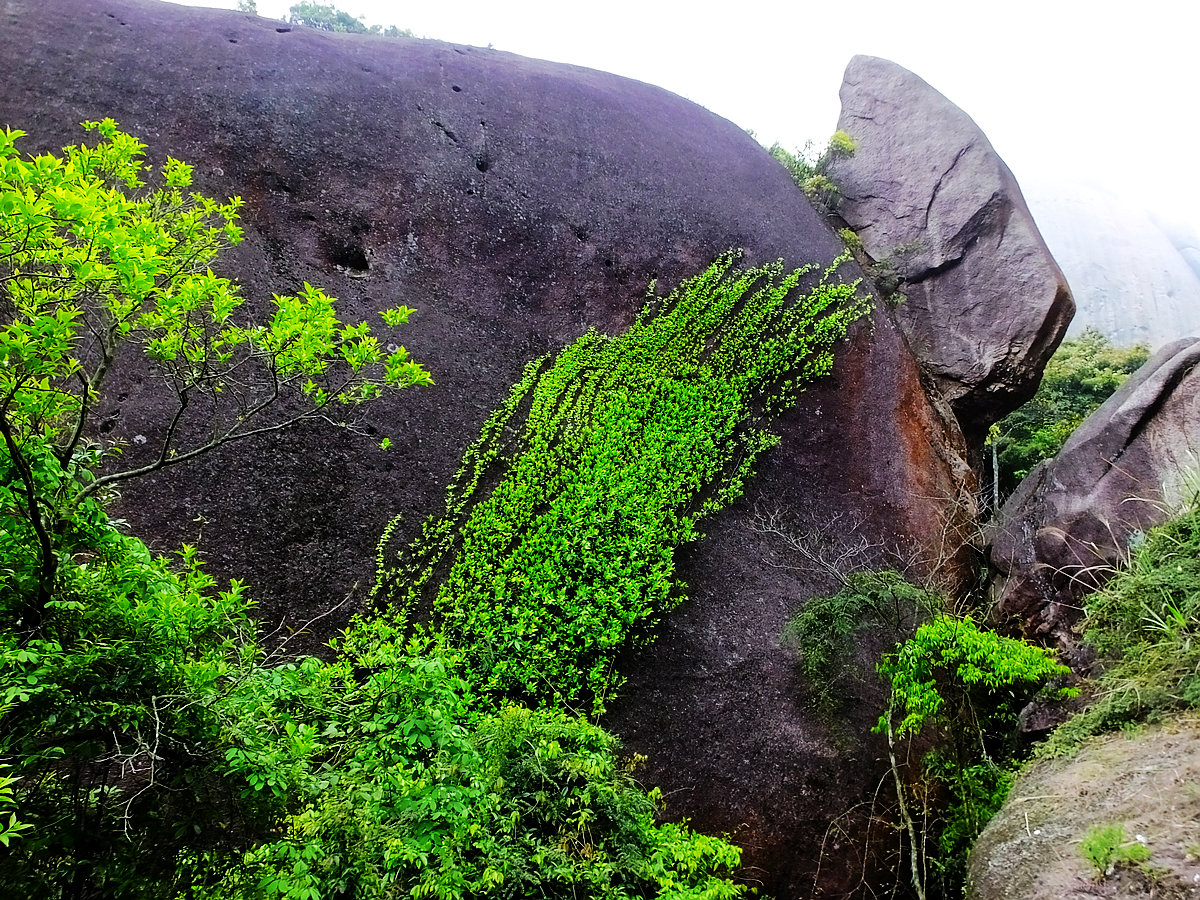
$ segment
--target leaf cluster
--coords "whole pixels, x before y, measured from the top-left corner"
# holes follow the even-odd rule
[[[382,578],[387,596],[401,609],[413,608],[432,583],[432,632],[465,654],[468,680],[495,700],[576,704],[598,710],[613,683],[613,657],[632,640],[645,639],[653,622],[680,600],[684,587],[675,576],[674,550],[699,536],[696,523],[739,496],[759,454],[778,440],[760,424],[791,404],[808,383],[831,369],[833,345],[868,308],[852,285],[833,279],[839,260],[805,291],[799,286],[812,267],[785,274],[779,264],[739,271],[730,253],[663,299],[652,301],[626,333],[612,338],[590,331],[552,360],[536,360],[470,449],[449,491],[446,514],[428,521],[421,537]]]
[[[1035,685],[1070,671],[1067,667],[1055,661],[1051,652],[1026,642],[979,629],[970,616],[941,615],[919,626],[913,637],[885,656],[878,669],[891,686],[891,699],[888,711],[880,720],[876,730],[883,732],[889,729],[889,717],[897,714],[900,718],[893,732],[898,737],[916,733],[928,726],[946,726],[966,716],[968,721],[978,721],[973,709],[976,698],[1022,686]]]

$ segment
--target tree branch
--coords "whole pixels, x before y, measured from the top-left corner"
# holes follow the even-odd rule
[[[45,608],[53,595],[54,582],[57,574],[57,559],[52,538],[42,517],[42,506],[38,501],[35,483],[31,466],[15,439],[7,414],[10,397],[0,409],[0,431],[10,456],[24,485],[26,509],[38,541],[40,557],[37,598],[30,611],[31,615],[30,631],[36,631],[40,626]]]

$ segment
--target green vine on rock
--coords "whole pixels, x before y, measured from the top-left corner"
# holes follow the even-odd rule
[[[781,263],[741,270],[732,251],[663,299],[652,297],[631,328],[616,338],[589,331],[553,359],[536,359],[466,453],[460,471],[449,487],[445,514],[426,522],[421,536],[380,579],[377,591],[405,615],[425,602],[432,622],[413,629],[465,652],[468,680],[486,696],[532,703],[556,702],[601,708],[612,683],[612,659],[633,640],[646,639],[655,620],[678,603],[685,587],[675,575],[674,550],[699,536],[697,522],[739,497],[760,453],[778,442],[765,423],[795,402],[808,383],[831,370],[833,346],[870,307],[853,283],[836,281],[839,258],[807,290],[801,287],[813,265],[785,274]]]

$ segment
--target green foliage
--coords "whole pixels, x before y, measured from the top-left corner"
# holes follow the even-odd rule
[[[55,592],[60,545],[76,530],[103,518],[94,496],[110,485],[191,459],[220,445],[289,426],[306,418],[340,418],[387,390],[430,382],[429,375],[401,349],[386,355],[368,325],[341,323],[329,295],[306,284],[298,296],[278,296],[268,325],[240,325],[233,319],[243,301],[234,285],[208,268],[220,251],[241,239],[238,197],[222,203],[191,191],[191,166],[168,157],[152,190],[144,183],[143,145],[108,120],[84,124],[102,137],[100,143],[65,148],[63,158],[48,154],[26,159],[16,151],[21,131],[0,131],[0,474],[0,514],[4,521],[4,539],[39,550],[32,557],[12,556],[5,587],[26,596],[25,626],[34,632]],[[130,345],[141,348],[159,382],[175,395],[176,410],[159,431],[157,450],[146,463],[97,475],[104,449],[90,438],[90,418],[120,351]],[[402,308],[386,312],[388,324],[400,324],[413,310]],[[191,431],[191,444],[180,439],[183,424],[207,422]]]
[[[851,157],[857,148],[857,141],[844,131],[838,130],[833,134],[824,150],[818,152],[810,140],[804,147],[791,153],[776,142],[767,151],[786,168],[796,183],[814,203],[828,211],[835,210],[840,199],[840,192],[828,175],[828,167],[834,159]]]
[[[971,618],[942,614],[920,625],[913,636],[881,659],[879,670],[891,687],[889,702],[875,729],[887,735],[890,748],[898,738],[936,730],[940,744],[922,760],[922,787],[926,804],[923,826],[936,836],[937,855],[928,856],[915,836],[914,817],[908,812],[892,749],[893,771],[909,826],[914,885],[923,896],[927,865],[945,897],[958,892],[964,882],[966,857],[977,835],[1003,802],[1012,783],[1012,770],[996,761],[1013,755],[1012,737],[1019,708],[1043,682],[1070,671],[1043,648],[977,628]],[[940,815],[931,811],[930,797],[944,796],[944,812]],[[925,866],[917,865],[923,855]]]
[[[249,830],[264,813],[260,804],[230,805],[226,788],[212,777],[212,756],[223,726],[212,704],[235,674],[242,642],[252,630],[240,584],[218,592],[189,547],[175,565],[152,557],[140,541],[123,536],[105,521],[95,521],[62,546],[58,585],[35,636],[20,626],[21,596],[7,585],[0,596],[0,758],[10,760],[21,819],[32,829],[0,859],[0,878],[15,895],[45,897],[120,894],[148,896],[148,886],[170,878],[180,857],[193,847],[218,843],[236,817]],[[6,561],[33,555],[36,548],[13,539],[12,531],[1,530]]]
[[[52,606],[39,640],[24,643],[8,628],[0,645],[0,683],[9,702],[0,721],[0,756],[13,760],[19,813],[0,834],[20,837],[0,859],[0,876],[13,895],[49,898],[93,896],[244,898],[325,897],[351,891],[358,897],[548,896],[735,898],[743,890],[728,880],[739,852],[725,842],[655,821],[659,797],[638,789],[613,737],[585,721],[556,710],[481,709],[453,655],[422,655],[400,644],[385,620],[357,622],[347,633],[334,662],[306,659],[271,665],[254,643],[241,586],[218,593],[189,548],[178,566],[150,557],[143,544],[108,527],[94,532],[92,553],[63,573],[73,588]],[[5,785],[0,785],[0,807],[9,804]]]
[[[846,249],[853,254],[861,254],[864,249],[862,239],[856,232],[846,226],[837,232],[841,238]]]
[[[1148,350],[1142,345],[1115,349],[1100,332],[1088,329],[1078,338],[1064,341],[1047,365],[1037,393],[1029,402],[1000,422],[996,444],[999,472],[999,488],[1001,496],[1007,496],[1038,462],[1054,457],[1077,426],[1098,407],[1135,371],[1148,359]]]
[[[239,11],[255,15],[258,15],[256,0],[238,0],[238,5],[237,7]]]
[[[722,841],[696,835],[682,825],[655,825],[658,795],[641,792],[618,759],[616,739],[584,720],[554,710],[536,711],[511,707],[473,720],[469,690],[444,659],[407,656],[380,645],[371,652],[379,671],[360,686],[349,682],[348,715],[337,720],[341,761],[308,791],[312,801],[287,821],[284,835],[249,852],[237,871],[224,876],[213,898],[322,897],[337,891],[353,891],[356,897],[640,897],[659,896],[735,898],[743,891],[727,879],[739,859],[739,851]]]
[[[390,26],[386,29],[377,25],[369,27],[358,18],[329,4],[313,2],[301,2],[290,6],[288,20],[291,24],[309,27],[321,30],[342,33],[371,34],[386,37],[413,37],[411,30]]]
[[[892,687],[889,708],[876,726],[879,732],[890,730],[893,716],[902,716],[893,729],[897,738],[916,733],[928,726],[937,727],[965,724],[980,728],[979,709],[985,708],[978,699],[1026,685],[1035,685],[1070,671],[1067,667],[1055,662],[1050,651],[1021,641],[978,629],[970,616],[961,618],[942,615],[919,626],[914,636],[880,661],[879,670]]]
[[[34,826],[29,823],[19,821],[16,813],[13,786],[17,779],[4,774],[6,768],[0,766],[0,842],[5,848],[9,847],[11,841]],[[7,822],[3,818],[7,814]]]
[[[1170,712],[1200,707],[1200,509],[1194,497],[1178,516],[1134,542],[1127,566],[1101,589],[1083,600],[1087,614],[1082,624],[1083,640],[1097,650],[1102,673],[1095,684],[1095,697],[1090,706],[1059,727],[1039,752],[1049,756],[1069,754],[1090,736],[1123,728],[1135,723],[1157,721]]]
[[[853,573],[847,576],[841,590],[835,595],[811,598],[799,613],[790,620],[784,632],[784,641],[798,648],[801,671],[823,716],[830,717],[841,707],[840,698],[846,695],[844,681],[854,661],[854,653],[860,634],[873,626],[882,626],[894,634],[911,634],[918,622],[940,610],[942,603],[941,597],[911,583],[895,571]]]
[[[449,491],[445,515],[427,521],[422,536],[381,583],[400,609],[414,608],[428,585],[441,576],[431,602],[435,640],[464,650],[467,679],[489,698],[562,703],[599,710],[614,681],[613,657],[633,639],[645,639],[654,620],[677,603],[684,587],[675,579],[674,548],[698,538],[697,522],[739,496],[758,455],[778,440],[760,424],[789,406],[808,382],[830,370],[833,345],[868,308],[853,285],[832,280],[840,260],[806,291],[799,286],[812,267],[784,274],[779,264],[739,271],[731,253],[663,299],[651,301],[627,333],[612,338],[589,331],[554,360],[536,360],[470,449]]]
[[[1093,867],[1097,879],[1101,879],[1110,874],[1118,867],[1140,864],[1146,861],[1151,855],[1149,848],[1139,841],[1126,841],[1124,827],[1119,824],[1110,824],[1105,826],[1095,825],[1090,827],[1080,844],[1080,852]]]

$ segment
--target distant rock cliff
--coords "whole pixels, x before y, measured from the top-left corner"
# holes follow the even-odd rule
[[[1081,185],[1036,184],[1026,190],[1027,199],[1047,243],[1065,273],[1076,300],[1077,312],[1070,331],[1076,334],[1088,327],[1098,330],[1118,346],[1144,342],[1152,349],[1182,337],[1200,335],[1200,241],[1188,228],[1158,222],[1143,209],[1102,190]]]

